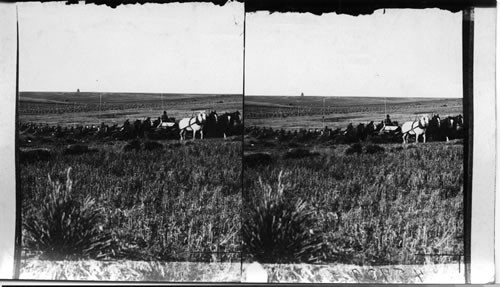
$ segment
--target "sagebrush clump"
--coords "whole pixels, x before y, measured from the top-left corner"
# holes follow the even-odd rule
[[[263,263],[270,262],[286,263],[309,262],[313,262],[317,261],[323,245],[321,234],[317,229],[317,223],[314,216],[314,211],[306,201],[301,199],[293,200],[288,200],[284,194],[285,187],[281,180],[282,176],[280,172],[277,188],[274,188],[260,181],[260,186],[263,192],[261,198],[256,200],[249,208],[250,212],[244,217],[245,221],[242,229],[244,245],[244,254],[252,259]]]
[[[102,230],[102,224],[101,211],[92,197],[88,195],[81,200],[76,197],[73,192],[73,182],[70,177],[71,167],[66,170],[66,180],[63,185],[59,180],[52,180],[49,174],[48,179],[50,187],[43,201],[39,203],[38,209],[24,224],[26,231],[28,245],[41,252],[41,259],[58,260],[77,258],[99,258],[106,257],[110,251],[109,248],[111,241],[109,234]]]

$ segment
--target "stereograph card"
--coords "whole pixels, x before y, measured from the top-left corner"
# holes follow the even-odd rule
[[[174,283],[179,282],[340,283],[454,284],[495,283],[495,226],[497,141],[496,62],[496,3],[492,1],[375,1],[368,3],[361,1],[249,1],[116,2],[83,3],[47,2],[0,3],[0,91],[3,103],[0,115],[1,190],[0,209],[0,279],[8,281],[31,280]]]

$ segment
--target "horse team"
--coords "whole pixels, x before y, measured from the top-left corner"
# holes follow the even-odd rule
[[[179,130],[181,140],[185,140],[185,136],[187,132],[193,132],[193,139],[197,138],[195,133],[200,132],[200,138],[203,139],[203,131],[205,126],[207,126],[209,131],[211,127],[211,129],[222,134],[225,139],[228,136],[234,128],[241,125],[241,119],[240,112],[238,111],[231,113],[225,113],[219,117],[215,111],[209,112],[211,113],[201,112],[194,116],[189,118],[184,118],[179,121],[177,125]]]
[[[212,137],[226,137],[230,135],[241,134],[242,127],[241,122],[241,116],[239,111],[225,113],[219,116],[216,111],[205,112],[201,111],[188,118],[184,118],[179,121],[175,121],[175,118],[162,118],[152,121],[150,117],[142,121],[138,119],[131,123],[127,118],[121,126],[115,124],[110,126],[104,123],[98,126],[94,125],[60,126],[49,126],[48,124],[26,123],[21,123],[19,130],[21,135],[30,137],[37,136],[53,136],[59,138],[68,138],[80,139],[88,137],[108,138],[113,138],[123,140],[137,138],[166,139],[175,139],[186,140],[186,134],[192,132],[193,134],[192,138],[195,139],[198,133],[203,140],[205,135]]]
[[[422,136],[423,142],[426,142],[427,137],[431,137],[432,139],[437,141],[446,139],[447,142],[451,139],[464,138],[464,120],[462,114],[454,117],[450,116],[442,120],[438,114],[433,114],[432,118],[426,115],[412,121],[403,123],[401,130],[403,141],[403,143],[408,143],[408,140],[411,135],[415,135],[415,142],[418,142],[419,137]]]
[[[168,138],[177,138],[185,141],[187,133],[192,133],[192,139],[196,139],[197,133],[202,140],[207,134],[211,137],[225,137],[229,135],[240,134],[242,128],[240,111],[237,111],[218,115],[216,111],[200,111],[187,118],[177,121],[173,118],[159,118],[153,122],[149,117],[143,121],[137,120],[132,124],[127,119],[121,127],[116,125],[110,126],[103,124],[99,126],[80,126],[68,128],[56,127],[26,123],[21,125],[20,130],[23,134],[42,135],[52,135],[58,137],[75,135],[75,137],[82,137],[91,135],[102,136],[109,136],[124,139],[148,137],[154,134],[169,134]],[[345,130],[338,129],[334,130],[328,128],[312,130],[302,130],[298,133],[304,137],[320,137],[325,138],[346,137],[349,142],[364,141],[369,137],[384,136],[393,138],[400,137],[404,143],[408,143],[410,138],[415,136],[415,142],[419,142],[420,137],[424,143],[429,139],[436,141],[464,138],[464,119],[462,115],[454,116],[449,116],[443,119],[437,114],[433,114],[432,117],[425,115],[418,117],[413,121],[404,122],[401,126],[396,122],[384,121],[377,125],[372,121],[368,124],[359,124],[356,128],[351,122]],[[297,136],[297,131],[293,134],[289,131],[275,131],[271,129],[261,128],[261,132],[275,134],[280,138]],[[255,132],[257,127],[246,129]]]
[[[255,126],[245,127],[245,133],[258,139],[274,139],[280,141],[295,141],[304,142],[317,140],[325,142],[331,142],[335,144],[347,144],[365,141],[370,141],[378,143],[397,143],[399,142],[408,143],[411,136],[417,143],[420,139],[424,142],[429,140],[436,141],[447,141],[464,137],[464,120],[462,115],[455,116],[451,116],[441,119],[439,115],[433,113],[432,117],[427,115],[417,116],[414,121],[405,122],[401,125],[397,122],[390,121],[389,117],[385,120],[377,124],[372,120],[368,124],[362,123],[358,124],[357,126],[350,122],[345,129],[339,128],[333,129],[326,127],[322,129],[303,129],[289,130]]]

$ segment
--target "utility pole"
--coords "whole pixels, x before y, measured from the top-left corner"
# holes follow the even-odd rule
[[[102,92],[99,92],[99,121],[101,118],[101,112],[102,96]],[[96,80],[97,84],[97,91],[99,91],[99,82],[100,81]]]
[[[300,100],[296,100],[297,110],[297,116],[301,115],[300,114],[299,101]]]
[[[102,98],[102,93],[100,93],[99,98],[99,119],[101,119],[101,112]]]
[[[386,116],[387,114],[386,99],[386,97],[384,97],[384,98],[384,112]]]
[[[323,98],[323,113],[322,118],[323,130],[325,127],[325,121],[324,123],[325,119],[325,102],[326,98]]]

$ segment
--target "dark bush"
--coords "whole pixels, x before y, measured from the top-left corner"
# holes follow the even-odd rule
[[[50,137],[44,137],[42,136],[38,138],[38,141],[41,143],[46,144],[50,144],[54,143],[54,139],[53,139]]]
[[[276,142],[272,141],[261,140],[257,139],[254,139],[250,140],[245,140],[245,145],[252,147],[275,147],[277,146]]]
[[[182,144],[178,142],[177,143],[167,144],[166,147],[169,148],[177,148],[182,146]]]
[[[332,139],[333,144],[347,144],[348,142],[346,136],[342,135],[336,135],[333,139],[333,141]]]
[[[317,152],[311,152],[307,149],[298,148],[294,148],[287,151],[284,156],[285,159],[296,159],[308,157],[318,156],[320,154]]]
[[[398,147],[391,148],[391,152],[400,151],[404,149],[402,146],[398,146]]]
[[[267,165],[272,164],[273,160],[270,154],[266,153],[254,153],[252,154],[244,155],[244,163],[246,167],[254,167],[263,165]]]
[[[385,148],[378,145],[367,145],[366,148],[366,153],[371,154],[379,153],[383,153],[385,152]]]
[[[150,133],[149,131],[147,138],[151,140],[163,140],[167,138],[166,133],[163,131],[151,131]]]
[[[235,135],[230,137],[229,136],[229,140],[234,142],[243,141],[243,137],[240,135]]]
[[[144,149],[150,151],[155,150],[159,150],[163,149],[163,144],[153,141],[147,141],[145,142],[144,143]]]
[[[52,155],[50,150],[46,149],[34,149],[32,150],[20,151],[19,155],[20,157],[19,159],[20,163],[30,163],[38,161],[46,161],[51,159]]]
[[[95,152],[98,151],[94,149],[90,149],[87,145],[79,144],[72,144],[74,145],[69,145],[63,150],[63,154],[68,155],[78,155]]]
[[[352,154],[356,153],[358,154],[362,153],[362,145],[359,143],[354,143],[356,144],[352,144],[347,150],[346,148],[345,154],[349,155]]]
[[[129,142],[123,147],[123,151],[127,152],[132,150],[139,151],[141,148],[141,142],[138,140],[134,140]]]

